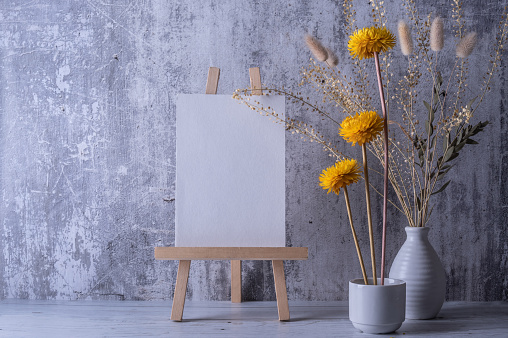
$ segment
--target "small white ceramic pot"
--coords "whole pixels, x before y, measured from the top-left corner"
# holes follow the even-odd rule
[[[400,328],[405,319],[406,289],[406,283],[402,280],[387,278],[384,279],[384,285],[380,285],[380,278],[378,278],[378,285],[372,285],[372,279],[369,279],[369,285],[365,285],[363,279],[354,279],[349,282],[349,317],[354,326],[365,333],[377,334],[384,333],[390,333]]]

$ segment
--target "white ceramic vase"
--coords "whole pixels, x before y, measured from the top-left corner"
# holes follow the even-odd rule
[[[366,333],[376,334],[392,332],[400,328],[405,319],[405,307],[406,285],[404,281],[387,278],[384,279],[384,285],[380,285],[381,278],[377,278],[378,285],[373,285],[372,279],[369,279],[369,285],[365,285],[363,279],[354,279],[349,282],[349,317],[354,326],[358,329]]]
[[[407,285],[406,302],[406,319],[428,319],[435,318],[439,312],[444,302],[446,290],[446,278],[444,269],[440,260],[437,254],[429,242],[428,237],[429,228],[423,227],[405,227],[407,238],[394,260],[389,273],[389,278],[395,278],[405,280]]]

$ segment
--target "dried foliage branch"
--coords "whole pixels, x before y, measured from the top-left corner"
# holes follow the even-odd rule
[[[368,110],[363,101],[360,95],[353,92],[354,85],[353,80],[342,74],[340,70],[335,68],[333,69],[321,67],[321,66],[311,59],[310,65],[302,70],[302,80],[300,84],[302,86],[306,83],[310,84],[319,92],[323,95],[323,103],[331,102],[342,110],[342,112],[348,114],[351,112],[358,110]]]

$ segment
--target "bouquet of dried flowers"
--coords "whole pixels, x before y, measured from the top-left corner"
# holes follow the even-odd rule
[[[401,51],[407,60],[407,73],[398,79],[390,70],[393,56],[391,50],[395,45],[395,36],[388,30],[386,13],[382,1],[371,0],[373,27],[357,28],[353,0],[344,0],[345,27],[350,35],[348,46],[354,75],[347,75],[342,70],[337,56],[312,36],[305,36],[306,43],[315,58],[303,72],[302,84],[309,83],[322,94],[324,103],[332,103],[337,109],[328,111],[300,94],[281,88],[265,86],[268,93],[285,95],[290,101],[298,103],[325,118],[339,129],[339,135],[352,144],[360,144],[362,152],[373,279],[376,283],[376,267],[373,241],[369,186],[383,197],[383,229],[381,267],[381,283],[384,279],[384,262],[387,206],[388,202],[405,215],[410,226],[421,227],[426,225],[432,212],[431,196],[444,191],[451,181],[443,181],[464,146],[478,143],[472,137],[482,131],[489,122],[471,123],[473,116],[489,90],[492,78],[499,65],[508,34],[508,19],[506,7],[498,28],[495,45],[480,90],[474,95],[466,89],[468,85],[468,56],[473,52],[477,37],[475,32],[466,33],[461,0],[452,0],[454,34],[457,41],[455,51],[455,63],[452,69],[442,69],[441,52],[445,44],[443,19],[429,15],[421,18],[413,0],[402,0],[411,25],[401,20],[398,25],[398,39]],[[262,114],[270,116],[304,138],[318,143],[335,158],[335,164],[323,171],[319,179],[323,188],[338,194],[343,188],[350,224],[366,285],[367,277],[353,222],[347,186],[361,180],[361,168],[357,161],[342,153],[309,124],[279,114],[268,107],[262,106],[251,94],[251,88],[235,91],[234,97]],[[377,158],[383,167],[384,186],[383,193],[370,184],[368,175],[367,150]],[[374,59],[380,101],[374,100],[371,94],[369,62]],[[388,181],[397,197],[397,201],[390,201],[387,197]],[[344,113],[345,117],[341,122],[337,112]],[[429,74],[431,80],[426,82],[423,74]],[[376,107],[381,107],[382,117],[376,112]],[[415,44],[410,32],[415,32]],[[388,135],[388,123],[392,126]]]

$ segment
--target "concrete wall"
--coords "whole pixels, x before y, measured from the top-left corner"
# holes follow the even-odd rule
[[[263,82],[297,89],[301,67],[306,66],[310,55],[301,38],[308,31],[337,51],[341,60],[346,60],[347,37],[343,29],[342,5],[329,0],[309,1],[159,1],[38,0],[0,2],[1,117],[0,130],[1,169],[0,298],[61,299],[133,299],[146,300],[171,298],[178,264],[153,260],[153,246],[174,245],[175,125],[175,98],[177,93],[204,93],[208,66],[221,67],[219,94],[228,94],[249,84],[248,67],[260,66]],[[501,71],[495,77],[492,90],[475,120],[491,120],[486,132],[476,138],[481,144],[465,149],[450,177],[454,180],[448,190],[437,197],[430,238],[442,260],[448,276],[448,300],[508,300],[508,232],[508,138],[506,60],[504,56]],[[332,163],[317,145],[301,142],[297,136],[287,134],[287,245],[309,247],[309,261],[286,263],[289,299],[312,300],[342,300],[347,298],[347,281],[360,275],[342,198],[325,194],[317,184],[320,171]],[[479,31],[479,44],[470,62],[472,87],[481,80],[503,2],[481,0],[464,4],[467,28]],[[192,263],[188,293],[190,300],[226,300],[229,296],[229,266],[228,262],[201,262]],[[266,300],[275,298],[270,262],[245,262],[243,270],[243,299]],[[390,209],[388,257],[389,264],[404,241],[405,217]],[[312,123],[330,137],[338,138],[334,127],[288,103],[289,115]],[[447,28],[451,27],[452,14],[447,0],[419,1],[421,13],[437,12],[445,18]],[[393,31],[397,20],[406,17],[399,1],[385,1]],[[358,224],[366,224],[362,188],[352,194]],[[360,26],[369,24],[370,9],[366,1],[356,3]],[[381,221],[379,198],[374,198],[374,219],[377,229]],[[366,257],[368,248],[365,226],[358,229]],[[359,149],[340,144],[341,148],[359,157]],[[393,69],[400,68],[404,58],[396,58]]]

